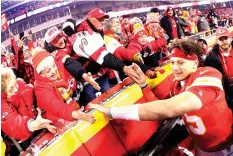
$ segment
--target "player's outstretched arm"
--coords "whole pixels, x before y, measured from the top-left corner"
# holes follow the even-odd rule
[[[166,100],[162,100],[141,104],[136,104],[128,106],[126,106],[114,107],[110,108],[95,104],[89,104],[89,108],[94,108],[108,115],[113,118],[116,118],[130,120],[154,120],[170,118],[183,115],[183,114],[200,109],[202,107],[202,103],[200,99],[193,93],[187,91],[178,95]]]

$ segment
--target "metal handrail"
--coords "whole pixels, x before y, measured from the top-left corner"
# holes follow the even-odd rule
[[[198,39],[201,38],[205,38],[211,36],[213,36],[215,34],[216,30],[217,29],[213,29],[211,30],[210,30],[202,32],[189,36],[191,38],[197,39],[198,37]],[[207,32],[208,34],[210,31],[211,35],[206,36]]]

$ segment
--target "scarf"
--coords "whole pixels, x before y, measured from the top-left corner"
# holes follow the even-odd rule
[[[79,109],[80,107],[78,103],[74,100],[72,99],[73,91],[71,87],[71,86],[75,84],[74,79],[68,82],[66,82],[62,79],[59,80],[59,81],[54,84],[57,89],[59,94],[63,100],[64,100],[66,104],[71,104],[73,105],[75,109]],[[59,78],[61,77],[59,73]]]

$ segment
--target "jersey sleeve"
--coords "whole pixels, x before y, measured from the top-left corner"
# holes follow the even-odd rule
[[[188,89],[185,90],[191,92],[194,94],[201,100],[203,105],[209,104],[210,103],[216,99],[221,95],[220,92],[223,91],[222,81],[222,77],[221,73],[216,70],[208,69],[203,69],[205,70],[198,71],[198,72],[193,82]]]
[[[189,88],[190,90],[193,87],[204,87],[213,88],[221,90],[223,90],[222,80],[222,76],[220,72],[213,68],[203,68],[202,70],[198,70],[194,77],[194,79],[192,83]]]

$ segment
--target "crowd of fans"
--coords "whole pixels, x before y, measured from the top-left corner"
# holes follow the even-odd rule
[[[132,9],[143,8],[154,6],[167,5],[172,5],[172,3],[167,1],[155,1],[147,2],[149,1],[145,2],[141,1],[141,2],[130,3],[122,6],[123,5],[113,7],[111,11],[119,11]]]
[[[51,27],[46,33],[43,39],[36,41],[32,41],[32,32],[29,33],[27,46],[24,41],[25,37],[21,38],[17,44],[12,34],[10,34],[11,44],[13,53],[9,53],[2,44],[1,49],[1,87],[2,131],[4,134],[4,139],[9,136],[21,142],[25,149],[28,144],[37,131],[46,128],[52,133],[56,133],[56,124],[60,119],[71,121],[80,119],[92,123],[96,121],[91,115],[83,112],[85,106],[100,94],[106,91],[112,86],[116,85],[118,74],[122,80],[123,78],[130,77],[144,89],[147,85],[140,82],[140,75],[144,74],[151,79],[156,78],[158,71],[162,73],[161,69],[157,67],[169,61],[170,52],[176,48],[180,48],[173,57],[179,57],[193,61],[198,59],[199,63],[195,66],[195,70],[201,66],[210,66],[219,70],[218,79],[222,73],[224,81],[223,85],[227,102],[231,109],[233,105],[233,69],[233,55],[232,38],[227,28],[233,25],[232,18],[221,16],[220,21],[213,9],[206,17],[202,12],[192,9],[188,11],[184,10],[179,10],[175,11],[172,7],[168,7],[163,15],[157,8],[152,8],[143,21],[137,17],[132,17],[125,15],[121,17],[110,17],[100,9],[95,9],[89,12],[86,17],[81,23],[76,23],[75,19],[67,19],[61,28]],[[208,46],[206,41],[202,38],[191,40],[190,36],[201,32],[205,32],[206,36],[211,35],[208,31],[217,28],[217,43],[213,48]],[[186,42],[190,44],[190,39],[194,45],[199,47],[197,50],[198,54],[184,53],[180,51],[190,50]],[[143,5],[143,2],[138,2],[134,7]],[[175,76],[179,77],[183,73],[176,73]],[[138,75],[138,67],[143,71]],[[15,151],[13,149],[6,151],[10,153]],[[195,89],[188,89],[193,93]],[[180,65],[183,62],[174,62]],[[200,71],[204,73],[205,69]],[[178,47],[179,43],[182,48]],[[224,92],[220,93],[224,96]],[[169,49],[170,46],[174,48]],[[17,133],[14,132],[19,129]]]
[[[25,4],[21,7],[15,8],[17,9],[11,10],[13,11],[9,13],[11,14],[7,13],[7,18],[10,20],[22,15],[32,11],[36,10],[40,8],[46,7],[50,5],[56,4],[58,2],[52,1],[35,1],[33,2],[27,3]],[[59,1],[60,3],[65,1],[62,0]]]

